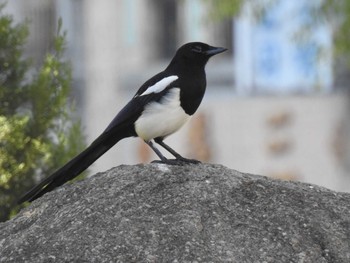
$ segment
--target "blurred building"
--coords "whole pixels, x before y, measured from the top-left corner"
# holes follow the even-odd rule
[[[64,27],[67,31],[67,57],[71,60],[74,71],[74,96],[78,103],[78,113],[82,118],[88,143],[98,136],[122,107],[132,96],[143,82],[165,67],[180,44],[191,41],[202,41],[218,46],[228,47],[230,51],[213,58],[207,66],[208,91],[199,111],[186,127],[166,140],[176,149],[187,156],[209,162],[220,163],[243,172],[261,174],[278,178],[305,181],[325,186],[335,190],[350,191],[349,102],[345,94],[335,92],[333,63],[331,53],[331,30],[325,25],[320,25],[309,40],[298,45],[290,35],[308,22],[308,1],[283,1],[257,22],[251,13],[251,7],[246,6],[239,18],[234,21],[217,22],[208,16],[210,8],[206,1],[194,0],[122,0],[118,1],[104,0],[94,1],[72,0],[12,0],[7,2],[6,11],[14,15],[17,21],[30,20],[30,35],[26,54],[39,60],[50,47],[50,40],[56,29],[58,17],[62,17]],[[126,139],[98,160],[92,168],[93,172],[102,171],[120,164],[131,164],[150,161],[155,157],[140,139]],[[319,50],[325,50],[326,57],[319,61]]]

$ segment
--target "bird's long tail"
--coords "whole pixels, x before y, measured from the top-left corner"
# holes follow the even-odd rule
[[[122,132],[104,132],[86,149],[63,166],[30,190],[19,199],[18,204],[26,201],[30,202],[38,198],[57,187],[61,186],[68,181],[76,177],[85,170],[102,155],[107,151],[119,141],[127,136]]]

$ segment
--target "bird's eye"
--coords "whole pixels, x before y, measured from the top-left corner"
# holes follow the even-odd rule
[[[192,49],[193,52],[200,53],[202,52],[202,47],[200,46],[194,46]]]

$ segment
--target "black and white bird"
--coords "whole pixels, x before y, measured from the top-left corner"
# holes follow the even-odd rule
[[[211,56],[227,51],[225,48],[211,46],[207,44],[199,42],[191,42],[180,47],[166,69],[151,78],[142,85],[131,100],[116,116],[104,131],[89,147],[32,189],[20,198],[19,202],[32,201],[38,198],[57,187],[76,177],[119,141],[128,137],[140,137],[144,142],[148,144],[157,155],[162,163],[169,164],[200,163],[198,161],[184,158],[174,150],[167,145],[163,141],[166,137],[174,133],[184,125],[197,110],[203,98],[206,88],[206,81],[205,66]],[[152,141],[158,144],[173,155],[176,159],[166,159]]]

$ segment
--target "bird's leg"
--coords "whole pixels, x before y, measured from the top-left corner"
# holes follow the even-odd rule
[[[168,159],[158,150],[160,149],[158,149],[153,145],[152,141],[145,141],[146,144],[151,147],[151,148],[157,155],[161,160],[162,162],[166,163]]]
[[[177,160],[182,161],[180,162],[192,163],[196,164],[201,163],[200,161],[192,159],[188,159],[183,157],[169,146],[163,142],[164,141],[160,138],[155,138],[157,139],[154,139],[156,143],[160,145],[174,156],[176,159]]]
[[[159,160],[152,161],[152,163],[162,163],[172,165],[177,165],[182,164],[175,160],[170,160],[165,157],[155,146],[152,142],[153,141],[145,141],[145,143],[151,147],[151,148],[157,155],[161,160],[157,161]]]
[[[162,163],[172,165],[183,165],[185,162],[183,160],[177,159],[168,159],[159,151],[152,142],[153,141],[145,141],[145,143],[151,147],[151,148],[157,155],[161,160],[157,161],[159,160],[152,161],[152,163]]]

